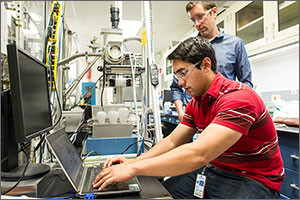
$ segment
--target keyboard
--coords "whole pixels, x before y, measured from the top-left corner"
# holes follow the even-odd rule
[[[99,192],[98,190],[100,186],[97,188],[93,188],[93,186],[92,184],[95,179],[100,172],[102,171],[102,167],[90,167],[86,169],[88,170],[87,171],[86,178],[84,182],[83,188],[83,192],[88,193],[92,193]],[[127,188],[125,183],[112,183],[102,190],[103,191],[114,191],[123,190]]]

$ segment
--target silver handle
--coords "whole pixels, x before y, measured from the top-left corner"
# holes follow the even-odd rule
[[[295,155],[290,155],[291,158],[298,159],[299,161],[299,156]]]
[[[299,186],[298,186],[295,184],[290,184],[290,188],[291,187],[295,189],[299,190]]]

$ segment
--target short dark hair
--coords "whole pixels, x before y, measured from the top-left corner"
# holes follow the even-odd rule
[[[217,64],[214,50],[211,45],[209,41],[200,37],[201,36],[197,36],[195,37],[191,37],[187,39],[180,43],[177,47],[172,53],[168,55],[167,59],[172,60],[176,59],[181,60],[181,61],[190,63],[195,64],[200,61],[201,61],[206,57],[210,58],[211,62],[211,67],[212,71],[216,73],[217,68]],[[196,68],[200,69],[200,65],[197,65]]]
[[[196,5],[197,4],[199,3],[202,4],[203,8],[206,8],[204,9],[208,10],[212,8],[217,7],[215,2],[211,1],[189,1],[186,5],[186,12],[188,12],[192,10]]]

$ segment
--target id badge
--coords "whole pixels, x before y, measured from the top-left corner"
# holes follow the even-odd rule
[[[206,176],[201,174],[197,174],[197,178],[196,180],[194,192],[194,196],[201,198],[203,198],[204,194],[204,190],[206,182]]]

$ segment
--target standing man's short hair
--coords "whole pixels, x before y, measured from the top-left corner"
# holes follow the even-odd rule
[[[203,9],[204,7],[207,11],[208,10],[212,8],[217,7],[215,2],[211,1],[191,1],[187,3],[186,7],[186,11],[187,13],[192,10],[195,6],[195,5],[199,3],[203,5]]]
[[[200,37],[201,36],[197,36],[195,37],[191,37],[187,39],[180,43],[176,49],[169,55],[168,55],[167,59],[172,60],[176,59],[181,60],[181,61],[190,63],[195,64],[200,61],[202,61],[205,57],[209,57],[211,61],[211,68],[214,73],[216,73],[217,68],[217,64],[214,50],[211,45],[209,41]],[[200,65],[197,65],[196,68],[200,69]]]

